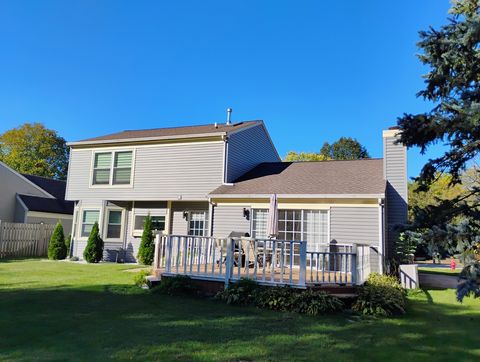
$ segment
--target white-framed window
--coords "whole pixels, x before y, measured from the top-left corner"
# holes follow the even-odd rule
[[[251,234],[253,238],[262,239],[264,239],[268,237],[267,232],[268,209],[253,209],[252,226],[252,232]]]
[[[282,209],[278,211],[278,240],[307,241],[307,251],[321,251],[328,242],[328,210],[286,210]],[[267,238],[267,230],[268,209],[254,209],[252,221],[252,237],[260,239]]]
[[[107,209],[106,228],[106,239],[120,239],[122,234],[122,229],[123,211],[119,209]]]
[[[131,185],[132,181],[132,174],[133,154],[133,150],[121,150],[119,151],[107,151],[109,152],[100,151],[94,153],[93,162],[93,168],[91,184],[93,186],[106,186],[110,185],[125,186]]]
[[[190,211],[188,215],[188,235],[201,236],[207,236],[208,224],[207,211]]]
[[[88,238],[95,222],[99,221],[100,210],[83,210],[82,215],[82,222],[80,230],[80,237],[83,238]]]
[[[135,214],[134,217],[134,231],[133,229],[134,236],[138,236],[142,234],[145,220],[147,216],[148,215],[143,215]],[[165,221],[166,219],[164,215],[151,215],[152,221],[152,230],[156,231],[161,232],[165,230]]]

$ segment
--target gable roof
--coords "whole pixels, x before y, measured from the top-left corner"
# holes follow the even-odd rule
[[[179,127],[161,128],[138,130],[127,130],[106,135],[68,143],[69,146],[104,143],[127,142],[167,139],[190,138],[196,137],[219,136],[231,133],[256,125],[264,124],[262,120],[255,120],[253,121],[245,121],[229,124],[211,124]]]
[[[42,189],[55,198],[48,198],[19,194],[19,196],[29,211],[35,211],[56,213],[65,214],[73,214],[74,202],[65,200],[66,185],[66,181],[57,180],[39,176],[24,174],[21,175]]]
[[[55,199],[39,197],[19,194],[18,196],[23,202],[29,211],[47,212],[51,213],[68,214],[73,214],[74,202],[68,201],[61,199]]]
[[[383,159],[365,159],[363,160],[340,161],[296,162],[277,162],[260,164],[236,180],[233,185],[222,185],[212,192],[209,196],[242,197],[258,196],[267,197],[274,193],[287,196],[332,197],[382,197],[385,192],[386,183],[383,176]]]
[[[21,174],[30,181],[38,186],[47,192],[51,195],[58,199],[63,200],[65,199],[66,181],[52,179],[44,177],[26,174]]]

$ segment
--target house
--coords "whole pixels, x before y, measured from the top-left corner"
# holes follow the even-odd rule
[[[47,178],[19,173],[0,161],[0,220],[6,222],[55,224],[58,220],[63,224],[65,235],[70,233],[72,225],[74,203],[69,201],[65,201],[66,182]]]
[[[306,252],[316,253],[317,263],[320,254],[346,245],[359,247],[357,253],[362,256],[362,268],[368,271],[383,271],[397,236],[392,226],[406,221],[407,209],[406,148],[395,142],[398,130],[392,129],[383,132],[384,158],[364,160],[282,163],[263,121],[245,121],[245,122],[143,130],[130,130],[70,143],[70,160],[66,198],[75,202],[73,254],[81,258],[92,226],[98,220],[105,245],[105,257],[110,258],[113,250],[124,250],[126,261],[135,261],[139,245],[143,222],[148,213],[152,216],[154,228],[164,235],[191,235],[172,248],[192,247],[184,258],[201,248],[199,244],[189,244],[191,239],[214,240],[242,235],[265,240],[270,196],[275,193],[278,197],[278,240],[306,241]],[[215,263],[211,259],[212,270],[221,264],[217,255]],[[171,245],[158,251],[173,253]],[[218,243],[212,241],[206,248],[218,248]],[[198,254],[199,261],[205,256]]]

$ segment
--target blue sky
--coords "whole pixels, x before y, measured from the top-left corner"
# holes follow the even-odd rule
[[[226,107],[233,107],[233,121],[259,119],[265,121],[280,154],[285,155],[288,150],[318,151],[324,141],[333,141],[342,136],[356,137],[374,157],[382,157],[381,130],[393,124],[405,112],[421,112],[429,106],[414,96],[423,86],[421,75],[427,71],[416,58],[419,30],[445,23],[449,6],[449,0],[356,1],[118,1],[41,1],[1,0],[0,8],[0,132],[27,122],[39,121],[56,130],[69,141],[129,129],[164,127],[225,121]],[[441,150],[437,147],[424,157],[417,150],[409,150],[409,176],[416,176],[425,160]]]

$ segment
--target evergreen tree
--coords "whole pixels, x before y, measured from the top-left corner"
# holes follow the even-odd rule
[[[98,222],[95,222],[90,233],[86,247],[83,254],[85,260],[89,263],[97,263],[102,260],[103,256],[103,251],[104,243],[102,239],[99,234],[99,227]]]
[[[153,233],[152,226],[152,219],[150,215],[145,218],[141,242],[137,257],[141,264],[147,265],[151,265],[153,263],[155,246]]]
[[[63,227],[61,223],[57,222],[52,235],[49,242],[48,251],[48,258],[51,260],[56,260],[65,259],[67,254],[67,250],[65,242]]]
[[[421,41],[417,44],[421,50],[419,57],[422,63],[431,68],[425,78],[426,87],[417,94],[434,106],[430,111],[418,114],[406,114],[398,121],[401,131],[401,142],[405,145],[419,147],[423,153],[432,145],[439,142],[444,143],[448,149],[444,154],[427,162],[416,180],[420,190],[427,190],[438,176],[438,172],[448,172],[451,176],[451,185],[462,184],[462,174],[466,167],[480,155],[480,0],[458,0],[454,1],[450,12],[452,16],[446,25],[439,28],[420,32]],[[427,207],[416,217],[415,226],[419,228],[430,228],[434,233],[435,238],[439,237],[443,241],[454,230],[465,238],[465,232],[473,233],[468,239],[473,240],[480,229],[480,183],[468,188],[468,192]],[[480,296],[480,276],[475,271],[480,269],[480,259],[478,255],[479,244],[477,240],[470,248],[474,255],[465,267],[462,276],[467,282],[462,284],[464,288],[456,292],[460,301],[466,295]],[[449,227],[452,221],[459,218],[467,220],[469,227],[461,230]],[[476,168],[475,172],[478,179],[480,169]]]

